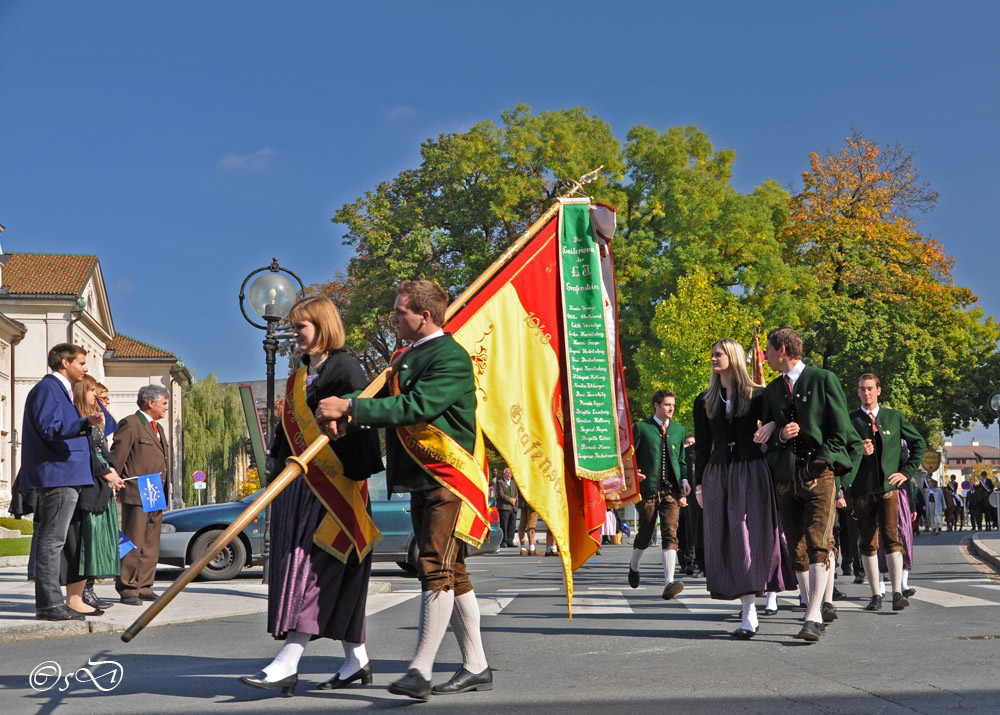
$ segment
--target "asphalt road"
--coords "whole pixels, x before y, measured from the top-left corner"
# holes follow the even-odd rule
[[[301,663],[299,694],[291,699],[241,686],[235,677],[256,672],[274,656],[279,646],[264,632],[264,614],[150,628],[127,645],[111,632],[4,644],[0,675],[0,707],[4,713],[222,713],[362,711],[415,707],[436,712],[503,713],[699,713],[987,713],[1000,711],[996,634],[1000,634],[1000,580],[970,557],[961,543],[967,533],[917,538],[917,563],[910,583],[918,592],[904,612],[863,612],[868,586],[838,581],[851,600],[839,603],[841,616],[818,644],[794,640],[801,613],[791,610],[793,593],[781,601],[778,616],[763,617],[759,633],[752,641],[735,641],[727,634],[739,625],[737,604],[709,600],[702,579],[689,579],[684,593],[669,603],[660,598],[663,582],[655,554],[646,554],[641,588],[632,591],[625,582],[629,547],[608,547],[577,573],[572,621],[568,619],[558,559],[521,557],[513,549],[469,561],[481,604],[484,642],[496,678],[493,691],[434,698],[427,705],[389,694],[384,686],[404,673],[417,641],[417,583],[394,567],[378,565],[372,579],[391,580],[396,592],[369,597],[368,649],[375,668],[375,684],[332,693],[310,689],[339,668],[340,646],[325,640],[311,643]],[[440,683],[461,665],[457,642],[449,631],[439,655],[434,680]],[[91,666],[105,692],[92,681],[65,678],[92,659],[120,663],[120,680],[112,684],[113,665]],[[34,691],[29,685],[29,674],[45,661],[64,678],[37,678]]]

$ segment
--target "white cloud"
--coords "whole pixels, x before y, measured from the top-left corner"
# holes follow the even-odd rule
[[[274,149],[270,147],[263,147],[251,153],[243,154],[230,153],[224,156],[216,163],[216,168],[227,171],[250,171],[257,172],[262,171],[267,168],[271,160],[276,153]]]
[[[386,121],[390,123],[397,121],[403,121],[411,118],[416,115],[416,111],[411,107],[407,105],[396,105],[388,110],[385,114]]]
[[[126,278],[121,278],[116,281],[116,288],[123,293],[130,294],[134,292],[136,288],[136,283],[130,279]]]

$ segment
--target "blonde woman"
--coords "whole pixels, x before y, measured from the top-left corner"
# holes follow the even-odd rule
[[[725,337],[713,345],[710,358],[712,371],[709,387],[694,402],[696,499],[703,507],[706,584],[713,598],[742,601],[742,625],[731,634],[734,638],[747,640],[756,633],[759,624],[754,598],[763,592],[786,590],[796,583],[780,527],[770,472],[760,444],[755,443],[754,436],[759,430],[764,438],[775,428],[773,423],[760,427],[764,388],[753,383],[747,371],[745,354],[739,342]]]

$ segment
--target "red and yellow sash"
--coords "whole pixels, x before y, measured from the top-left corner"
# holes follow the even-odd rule
[[[354,481],[344,476],[342,463],[330,446],[325,446],[310,463],[305,478],[311,490],[327,511],[313,538],[314,544],[346,563],[351,551],[357,551],[359,560],[363,560],[383,536],[368,513],[368,481]],[[303,366],[288,378],[283,410],[283,426],[291,448],[297,456],[322,433],[306,401],[307,368]]]
[[[396,428],[397,434],[405,450],[429,475],[463,501],[453,536],[475,547],[480,547],[489,535],[486,465],[484,441],[477,421],[474,454],[470,454],[451,437],[428,423]],[[398,378],[394,374],[391,385],[392,395],[400,394]]]

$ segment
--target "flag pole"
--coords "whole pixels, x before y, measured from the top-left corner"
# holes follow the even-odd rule
[[[128,643],[152,621],[169,603],[182,590],[258,515],[285,487],[301,474],[305,473],[308,464],[329,442],[327,435],[321,435],[306,448],[300,455],[288,457],[286,466],[278,476],[230,526],[217,538],[200,559],[186,569],[139,617],[120,637],[123,642]]]

